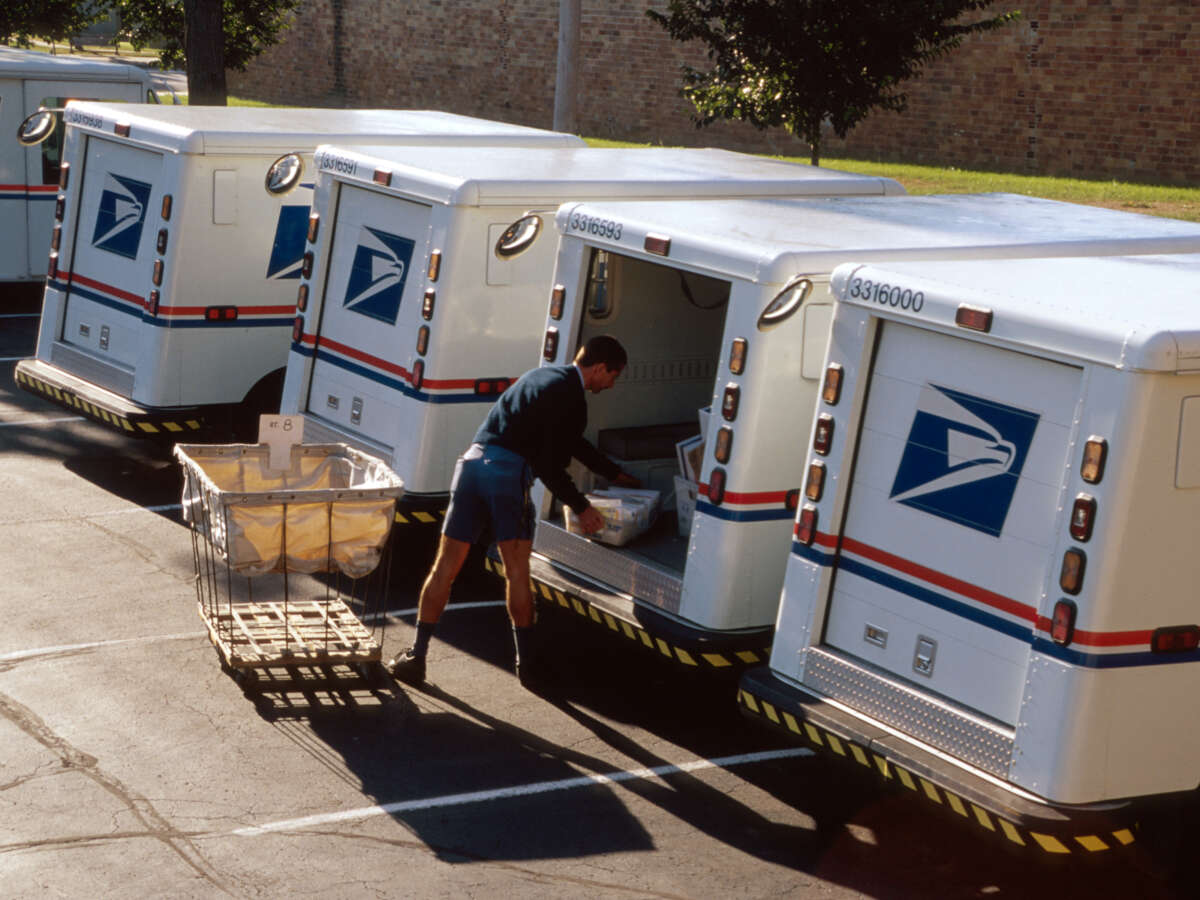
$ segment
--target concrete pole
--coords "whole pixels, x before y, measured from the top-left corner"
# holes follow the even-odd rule
[[[556,82],[553,125],[554,130],[577,134],[577,65],[579,46],[581,0],[559,0],[558,45]]]

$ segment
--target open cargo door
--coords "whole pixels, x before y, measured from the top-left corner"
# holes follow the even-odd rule
[[[147,223],[157,222],[162,199],[163,158],[161,153],[91,136],[85,155],[86,167],[81,185],[72,259],[59,262],[58,284],[66,283],[63,328],[52,362],[107,388],[130,395],[140,344],[140,331],[153,269],[156,229]],[[171,300],[164,296],[164,307]]]
[[[322,420],[389,456],[394,448],[382,441],[400,414],[398,398],[420,396],[408,370],[396,362],[413,350],[411,337],[396,326],[402,309],[410,310],[421,303],[432,207],[350,185],[342,185],[336,213],[323,305],[317,331],[310,388],[303,411],[318,420]]]
[[[1070,448],[1073,420],[1081,389],[1082,369],[889,322],[883,323],[870,382],[824,634],[825,646],[855,656],[919,688],[949,699],[1011,727],[1017,720],[1040,599],[1049,582],[1057,591],[1055,551],[1060,487]]]

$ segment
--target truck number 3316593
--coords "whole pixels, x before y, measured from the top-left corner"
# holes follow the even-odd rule
[[[622,223],[578,213],[573,213],[570,218],[569,226],[571,230],[584,232],[589,234],[614,240],[620,240],[623,229]]]
[[[925,298],[922,291],[914,291],[885,283],[874,282],[870,279],[852,278],[847,292],[850,297],[919,313],[923,307]]]

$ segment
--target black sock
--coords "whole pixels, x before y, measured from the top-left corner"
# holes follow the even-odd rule
[[[437,623],[429,623],[418,621],[416,628],[416,636],[412,650],[412,656],[422,658],[426,656],[431,638],[432,638]]]

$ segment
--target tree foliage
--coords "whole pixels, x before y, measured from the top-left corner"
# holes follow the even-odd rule
[[[907,96],[899,87],[905,81],[919,76],[925,64],[957,47],[967,35],[996,29],[1020,16],[1019,12],[984,14],[992,0],[709,0],[668,0],[666,13],[650,10],[646,14],[679,41],[699,40],[706,45],[711,68],[702,70],[685,65],[683,94],[696,106],[698,126],[722,119],[745,120],[760,129],[779,125],[809,144],[813,165],[819,163],[822,128],[826,122],[841,139],[875,108],[901,112],[907,107]]]
[[[84,2],[77,0],[0,0],[0,42],[13,42],[20,46],[29,47],[32,39],[36,38],[56,42],[65,42],[105,16],[106,10],[102,3]]]

